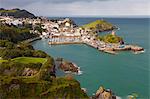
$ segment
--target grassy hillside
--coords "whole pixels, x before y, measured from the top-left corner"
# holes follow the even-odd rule
[[[7,60],[0,59],[0,63],[5,62],[7,62]]]
[[[101,36],[98,37],[98,39],[107,43],[121,43],[122,45],[123,41],[123,38],[120,37],[116,35],[108,34],[107,35]]]
[[[46,58],[41,58],[27,57],[18,57],[11,60],[13,61],[23,63],[44,63],[46,60]]]
[[[25,39],[30,39],[36,37],[40,36],[37,34],[30,33],[30,29],[25,27],[24,28],[20,28],[13,26],[5,25],[1,23],[0,24],[0,40],[8,40],[12,42],[16,43],[20,41],[27,40]]]
[[[16,8],[17,9],[7,9],[9,10],[1,8],[0,10],[0,14],[3,16],[12,16],[16,18],[35,18],[35,15],[25,10],[21,10]]]
[[[62,78],[56,77],[55,79],[53,70],[54,66],[53,59],[54,58],[48,57],[46,62],[42,65],[36,74],[32,76],[19,76],[19,72],[20,74],[25,69],[21,67],[23,66],[15,64],[13,66],[11,62],[8,68],[8,65],[1,65],[0,68],[0,98],[5,98],[5,99],[9,98],[13,99],[20,98],[33,99],[37,98],[47,99],[47,98],[52,99],[60,98],[60,99],[64,98],[71,99],[79,99],[83,98],[86,99],[88,98],[87,94],[82,91],[80,86],[79,82],[72,78],[68,77],[60,77]],[[13,70],[17,70],[13,68],[18,68],[17,71],[13,72],[11,71]],[[28,66],[26,64],[25,67],[32,68]],[[12,72],[10,76],[10,72],[10,71]],[[37,68],[35,65],[34,68]],[[9,72],[6,72],[6,70],[9,71]],[[18,76],[14,76],[17,74]],[[3,70],[3,75],[2,73]],[[20,71],[21,69],[22,71]]]
[[[28,57],[18,57],[10,60],[12,61],[26,64],[31,63],[44,63],[46,60],[46,58],[42,58]],[[8,62],[8,60],[6,60],[0,59],[0,63],[4,62]]]
[[[90,29],[101,32],[102,31],[112,30],[114,27],[112,24],[106,21],[102,20],[97,20],[95,21],[84,25],[81,27]]]

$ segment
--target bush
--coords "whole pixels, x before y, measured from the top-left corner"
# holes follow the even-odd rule
[[[9,59],[18,57],[22,56],[20,51],[15,49],[11,49],[13,50],[5,49],[7,50],[4,50],[1,56],[3,59]]]
[[[124,40],[120,37],[116,35],[108,34],[109,35],[99,36],[99,40],[103,41],[107,43],[122,43],[123,41]]]
[[[47,57],[47,54],[44,52],[40,50],[35,50],[33,53],[33,57],[39,57],[43,58]]]
[[[9,49],[13,49],[14,47],[14,43],[10,42],[7,40],[0,40],[0,47],[7,47]]]
[[[4,25],[0,24],[0,39],[5,40],[6,40],[16,43],[20,41],[21,41],[32,38],[39,36],[36,34],[30,33],[30,29],[26,28],[19,28],[11,25],[11,26],[6,25],[2,24]]]

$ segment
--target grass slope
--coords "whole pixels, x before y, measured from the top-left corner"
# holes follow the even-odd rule
[[[0,59],[0,63],[5,62],[7,62],[7,60]]]
[[[27,57],[18,57],[11,60],[14,60],[12,61],[23,63],[44,63],[46,60],[46,58],[41,58]]]
[[[48,59],[44,58],[40,58],[30,57],[18,57],[10,60],[21,63],[26,63],[24,64],[29,63],[43,63]],[[5,62],[9,61],[7,60],[0,59],[0,63]]]

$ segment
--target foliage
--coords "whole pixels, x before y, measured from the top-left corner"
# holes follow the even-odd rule
[[[36,34],[30,33],[30,32],[29,28],[19,28],[14,26],[10,26],[2,24],[0,24],[0,39],[3,40],[8,40],[12,42],[17,43],[17,42],[32,38],[39,36]]]
[[[52,80],[51,79],[51,76],[55,76],[55,72],[53,71],[55,71],[53,65],[54,67],[54,61],[52,57],[47,57],[47,61],[43,64],[38,74],[37,76],[36,74],[37,78],[42,79],[48,81]]]
[[[116,35],[108,34],[107,35],[101,36],[99,36],[99,40],[103,41],[107,43],[119,43],[123,42],[123,39],[120,37]]]
[[[42,58],[28,57],[18,57],[11,60],[17,62],[22,63],[26,63],[24,64],[29,63],[44,63],[46,60],[46,58]]]
[[[55,74],[54,69],[54,62],[53,58],[49,56],[48,58],[47,56],[47,61],[41,66],[42,65],[38,66],[37,62],[36,64],[31,63],[25,64],[21,62],[10,61],[5,63],[2,63],[2,65],[0,65],[0,83],[1,83],[0,87],[0,91],[1,95],[0,98],[53,98],[70,98],[68,99],[81,98],[88,99],[88,97],[81,89],[79,82],[78,82],[72,78],[73,79],[68,79],[68,77],[54,78],[53,78]],[[27,67],[30,68],[34,68],[39,69],[39,72],[36,74],[32,76],[20,76],[25,67],[26,69]],[[6,70],[10,72],[6,76]]]
[[[29,68],[33,70],[39,70],[42,65],[43,64],[36,62],[38,63],[25,63],[12,61],[9,61],[1,63],[0,68],[0,75],[3,76],[9,76],[13,77],[22,76],[23,72],[24,72],[25,68]]]
[[[10,42],[7,40],[0,40],[0,47],[5,47],[9,49],[13,49],[14,47],[14,43]]]
[[[46,31],[47,30],[43,29],[41,24],[37,24],[34,28],[36,30],[41,33]]]
[[[108,21],[101,20],[97,20],[88,24],[83,25],[82,28],[86,28],[96,31],[100,32],[103,31],[112,30],[114,27],[112,24],[107,22]]]
[[[34,50],[33,46],[28,43],[23,43],[15,44],[6,40],[0,40],[0,47],[2,47],[0,50],[0,57],[2,57],[4,59],[10,59],[18,57],[24,57],[22,56],[27,57],[35,57],[44,58],[48,56],[45,52],[38,50]]]

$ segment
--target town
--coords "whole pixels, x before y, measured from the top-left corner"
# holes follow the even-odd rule
[[[117,51],[132,51],[136,54],[139,53],[144,52],[144,50],[143,48],[136,45],[123,44],[125,43],[123,42],[113,43],[105,42],[99,39],[98,37],[98,33],[97,33],[90,28],[86,28],[81,26],[77,26],[74,21],[68,18],[58,19],[50,19],[42,17],[32,18],[15,18],[11,16],[0,16],[0,21],[4,24],[12,25],[20,28],[24,25],[26,25],[31,28],[30,31],[30,33],[38,34],[40,36],[30,41],[35,40],[40,38],[47,39],[49,40],[48,44],[52,45],[67,44],[85,44],[97,49],[97,50],[108,53],[113,54],[117,54]],[[115,31],[117,30],[112,29],[111,31],[111,35],[116,35]]]

